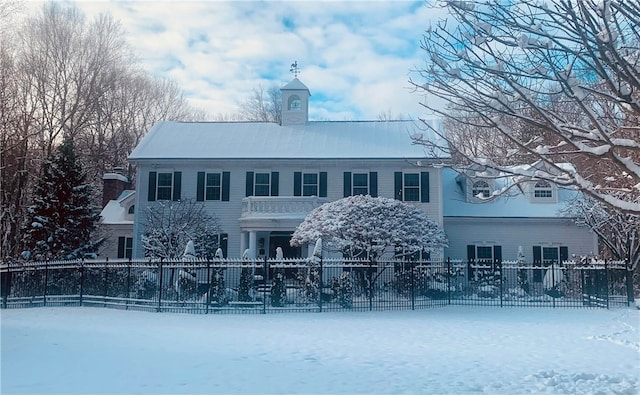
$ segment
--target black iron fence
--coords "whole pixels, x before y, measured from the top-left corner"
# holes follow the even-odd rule
[[[199,313],[266,313],[300,311],[318,312],[322,311],[416,309],[449,304],[464,305],[573,307],[608,308],[613,305],[626,305],[633,302],[632,277],[624,262],[556,263],[490,262],[377,260],[317,259],[255,260],[219,259],[206,261],[90,260],[21,263],[3,262],[0,267],[3,308],[39,306],[98,306],[126,309]]]

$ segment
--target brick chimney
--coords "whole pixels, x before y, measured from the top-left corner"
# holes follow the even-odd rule
[[[114,200],[118,198],[123,191],[131,187],[128,179],[123,173],[123,167],[114,167],[113,172],[109,173],[105,173],[103,176],[103,192],[102,207],[104,208],[110,200]]]

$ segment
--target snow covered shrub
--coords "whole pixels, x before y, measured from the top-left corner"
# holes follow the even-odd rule
[[[276,269],[275,271],[271,289],[270,293],[271,299],[271,305],[275,307],[283,307],[287,300],[287,292],[284,274],[281,269]]]
[[[184,268],[178,272],[178,278],[176,282],[175,289],[177,293],[180,300],[189,300],[193,298],[197,295],[197,278],[195,273],[188,269]]]
[[[210,287],[208,292],[209,298],[209,302],[214,304],[221,305],[225,304],[228,302],[226,294],[226,287],[224,277],[224,272],[222,268],[213,268],[211,274]]]
[[[251,293],[253,286],[253,280],[252,269],[244,266],[241,270],[239,287],[238,290],[238,301],[243,302],[247,302],[252,301]]]
[[[344,272],[338,277],[334,277],[331,282],[331,287],[333,295],[335,300],[341,307],[349,309],[353,307],[353,284],[350,272]]]
[[[132,290],[135,298],[142,299],[152,299],[156,294],[158,287],[158,277],[156,271],[151,269],[146,270],[142,271],[135,281]]]
[[[518,286],[525,294],[529,294],[530,290],[530,288],[527,270],[525,269],[519,269],[518,274]]]
[[[298,270],[296,277],[297,281],[302,285],[302,295],[305,301],[310,302],[317,302],[319,295],[319,269],[311,264],[308,267]]]

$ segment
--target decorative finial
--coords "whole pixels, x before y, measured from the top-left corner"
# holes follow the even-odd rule
[[[296,60],[295,62],[291,64],[290,72],[293,73],[295,78],[297,78],[300,71],[299,70],[298,65]]]

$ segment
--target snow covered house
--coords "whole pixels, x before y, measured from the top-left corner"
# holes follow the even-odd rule
[[[296,78],[282,88],[282,124],[258,122],[161,122],[153,127],[130,155],[129,160],[137,166],[138,175],[136,185],[132,254],[135,258],[144,256],[141,239],[145,209],[161,200],[192,199],[204,203],[206,208],[220,220],[223,233],[225,256],[240,257],[247,248],[254,257],[275,257],[277,247],[281,247],[285,257],[308,256],[313,246],[291,247],[289,243],[292,232],[312,209],[326,202],[357,194],[367,194],[404,200],[418,206],[443,227],[449,239],[449,247],[431,257],[477,260],[494,259],[515,260],[520,249],[527,261],[540,262],[597,252],[597,238],[588,229],[575,226],[572,221],[558,214],[564,203],[575,194],[544,183],[532,183],[529,189],[510,197],[482,203],[476,197],[480,193],[490,194],[497,186],[489,182],[458,173],[442,166],[451,160],[447,151],[427,156],[422,146],[412,144],[411,135],[428,133],[415,121],[361,121],[317,122],[308,120],[309,89]]]
[[[571,218],[562,215],[561,211],[567,203],[576,198],[579,192],[560,188],[545,181],[533,180],[511,190],[502,196],[491,200],[483,199],[492,195],[495,191],[503,188],[508,179],[502,178],[491,179],[475,177],[473,172],[459,173],[451,169],[445,169],[442,173],[443,217],[444,228],[449,240],[449,246],[445,252],[446,256],[469,261],[522,260],[538,265],[547,265],[550,261],[558,262],[570,259],[572,255],[580,256],[599,253],[597,236],[586,227],[578,227]]]
[[[144,253],[141,243],[143,216],[147,207],[160,200],[192,199],[203,202],[208,210],[219,219],[227,242],[225,256],[239,257],[247,248],[254,257],[275,256],[276,247],[281,247],[285,257],[308,256],[310,246],[294,248],[288,245],[292,232],[311,210],[325,202],[357,194],[396,198],[411,202],[426,211],[430,218],[442,225],[443,220],[439,164],[449,159],[447,152],[427,159],[421,146],[412,145],[410,136],[417,131],[417,123],[410,121],[372,121],[316,122],[308,120],[309,89],[296,77],[283,88],[282,124],[259,122],[160,122],[152,128],[130,155],[129,160],[137,166],[133,252],[133,257],[142,257]]]
[[[135,206],[135,191],[130,189],[130,184],[128,178],[121,173],[120,169],[114,169],[114,173],[107,173],[103,175],[103,208],[100,215],[101,219],[100,225],[102,230],[106,233],[107,240],[102,246],[99,252],[99,257],[112,259],[117,258],[131,258],[133,250],[133,230]]]

